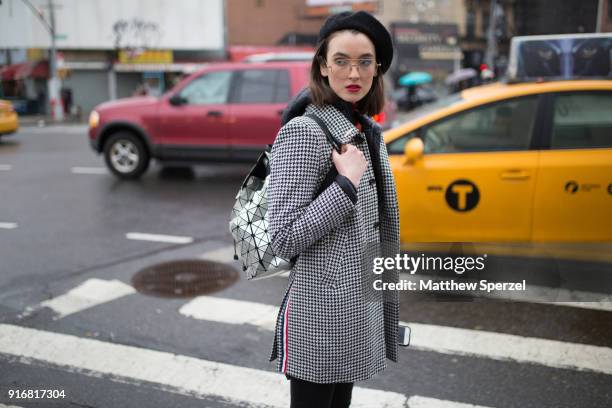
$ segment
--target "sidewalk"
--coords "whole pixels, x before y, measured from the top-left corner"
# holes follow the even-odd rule
[[[53,121],[51,117],[46,115],[19,115],[19,121],[20,127],[31,127],[61,125],[80,124],[82,125],[87,124],[86,120],[75,117],[74,116],[66,117],[61,121]]]

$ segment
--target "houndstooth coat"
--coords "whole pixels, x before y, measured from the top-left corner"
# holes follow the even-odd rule
[[[278,359],[277,370],[290,376],[317,383],[352,382],[369,379],[386,367],[386,358],[398,362],[397,338],[399,307],[397,292],[385,293],[385,302],[380,296],[367,302],[364,289],[368,283],[367,271],[372,275],[371,260],[366,255],[394,257],[399,251],[399,219],[395,184],[379,125],[363,114],[360,121],[364,126],[360,144],[354,140],[360,136],[359,130],[333,105],[318,107],[310,102],[309,92],[306,88],[291,101],[283,117],[283,124],[273,144],[270,163],[271,172],[268,190],[268,230],[273,248],[277,254],[286,259],[299,255],[290,275],[277,318],[270,360]],[[326,123],[331,133],[342,143],[353,143],[363,152],[368,162],[368,167],[360,182],[355,197],[338,178],[315,199],[315,194],[332,165],[331,153],[332,149],[318,123],[304,116],[305,112],[315,114]],[[386,281],[398,282],[397,270],[386,270]],[[374,252],[365,248],[377,248]]]

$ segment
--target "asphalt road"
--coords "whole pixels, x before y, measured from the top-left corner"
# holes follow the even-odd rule
[[[237,189],[249,165],[205,165],[186,170],[164,169],[155,162],[140,181],[118,181],[105,169],[102,158],[90,151],[84,126],[53,126],[44,128],[27,127],[0,142],[0,407],[279,407],[288,406],[289,384],[268,360],[273,334],[271,330],[287,279],[280,277],[249,283],[243,277],[223,290],[195,297],[163,297],[140,293],[131,284],[137,272],[164,262],[193,259],[223,262],[230,273],[238,274],[227,223]],[[612,302],[568,303],[485,300],[481,298],[410,300],[402,295],[401,320],[412,324],[413,344],[400,352],[400,363],[388,362],[388,368],[373,379],[356,384],[351,407],[521,407],[612,407]],[[57,398],[14,398],[16,390],[52,390]],[[578,265],[583,270],[605,273],[606,265]]]

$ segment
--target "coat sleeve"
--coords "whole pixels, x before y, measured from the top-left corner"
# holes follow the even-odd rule
[[[340,225],[343,221],[355,208],[355,203],[336,180],[332,183],[313,201],[313,197],[318,187],[320,155],[319,135],[306,124],[298,118],[294,118],[281,128],[272,147],[270,163],[270,173],[268,189],[268,231],[271,241],[271,245],[276,254],[288,260],[302,252],[318,240]]]

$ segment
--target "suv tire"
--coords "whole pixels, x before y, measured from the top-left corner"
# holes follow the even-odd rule
[[[150,156],[142,140],[131,132],[127,131],[118,131],[109,137],[104,146],[104,157],[107,166],[114,175],[122,179],[135,179],[140,177],[148,168],[150,161]]]

